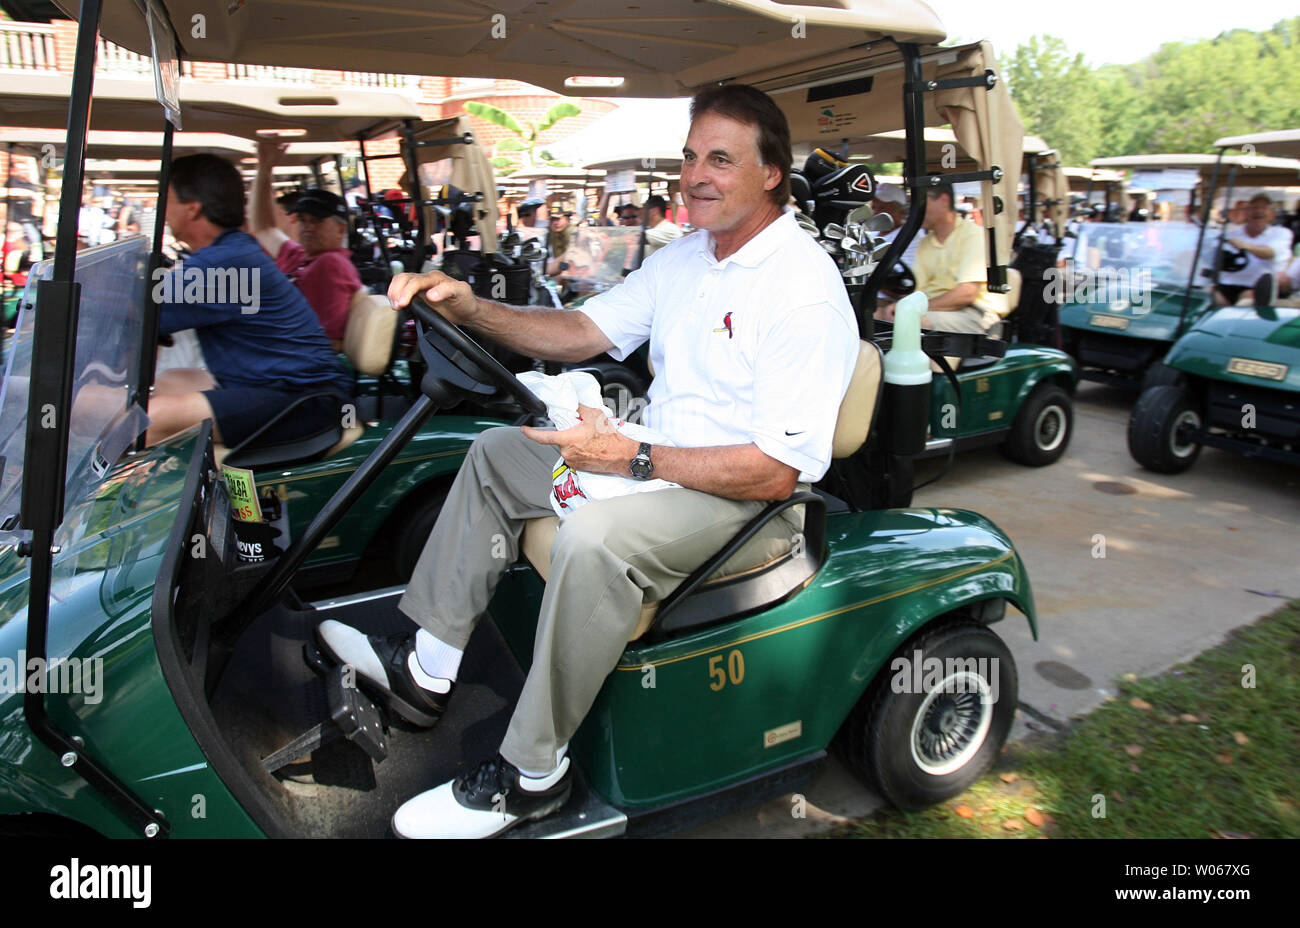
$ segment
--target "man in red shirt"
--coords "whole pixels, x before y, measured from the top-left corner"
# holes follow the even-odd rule
[[[296,243],[276,225],[270,191],[272,170],[285,146],[272,140],[261,140],[259,144],[259,163],[254,188],[251,230],[259,242],[275,260],[277,265],[298,288],[316,313],[335,350],[341,349],[352,297],[362,285],[345,244],[348,230],[348,214],[345,200],[330,191],[316,188],[304,191],[289,211],[297,217],[299,234]]]

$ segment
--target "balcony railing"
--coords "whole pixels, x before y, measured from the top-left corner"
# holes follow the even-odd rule
[[[47,71],[56,70],[55,32],[53,26],[44,24],[21,23],[2,21],[0,25],[0,68],[6,69]]]

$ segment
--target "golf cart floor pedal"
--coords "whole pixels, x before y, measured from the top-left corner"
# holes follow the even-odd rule
[[[326,677],[335,669],[336,665],[325,657],[320,651],[313,637],[308,637],[303,646],[303,654],[305,663],[319,676]]]
[[[272,773],[326,744],[331,743],[341,737],[359,746],[376,764],[387,758],[387,743],[382,715],[374,703],[354,686],[346,686],[343,667],[332,667],[324,674],[330,714],[330,720],[320,723],[262,759],[263,770]],[[309,642],[304,649],[312,647]]]

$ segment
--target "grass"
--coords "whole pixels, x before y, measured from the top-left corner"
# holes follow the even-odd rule
[[[963,795],[920,813],[885,811],[835,832],[838,837],[1300,837],[1300,600],[1230,635],[1224,643],[1159,676],[1142,680],[1130,675],[1119,683],[1119,697],[1072,724],[1065,733],[1008,745],[992,771]],[[1244,686],[1243,664],[1254,666],[1254,687]]]

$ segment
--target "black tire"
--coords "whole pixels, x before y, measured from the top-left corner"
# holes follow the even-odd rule
[[[1037,385],[1023,403],[1002,446],[1003,453],[1010,459],[1028,466],[1044,466],[1055,462],[1065,453],[1071,439],[1073,421],[1072,400],[1068,392],[1056,384],[1045,382]]]
[[[1183,373],[1161,362],[1155,362],[1146,369],[1142,379],[1139,391],[1139,395],[1146,393],[1149,389],[1159,386],[1182,386],[1184,382]]]
[[[981,625],[961,620],[930,628],[903,645],[881,669],[850,715],[840,741],[850,768],[898,809],[911,810],[924,808],[961,794],[992,767],[1011,728],[1017,702],[1018,678],[1013,657],[998,635]],[[913,689],[911,666],[920,650],[922,692],[896,692]],[[926,679],[930,658],[938,659],[946,670],[942,681]],[[955,668],[950,676],[948,660],[985,660],[984,664]],[[945,683],[955,690],[979,686],[975,692],[943,692]],[[992,680],[997,677],[996,699],[984,700],[982,693],[993,695]],[[906,661],[906,667],[896,666],[899,659]]]
[[[393,568],[402,584],[410,580],[421,553],[432,531],[447,496],[447,488],[443,487],[428,493],[415,503],[415,508],[403,521],[394,542],[393,553]]]
[[[1162,385],[1143,392],[1131,415],[1128,427],[1128,445],[1131,455],[1142,467],[1159,473],[1174,474],[1187,470],[1196,461],[1201,449],[1200,443],[1179,440],[1178,433],[1183,426],[1202,427],[1203,416],[1185,387]]]

